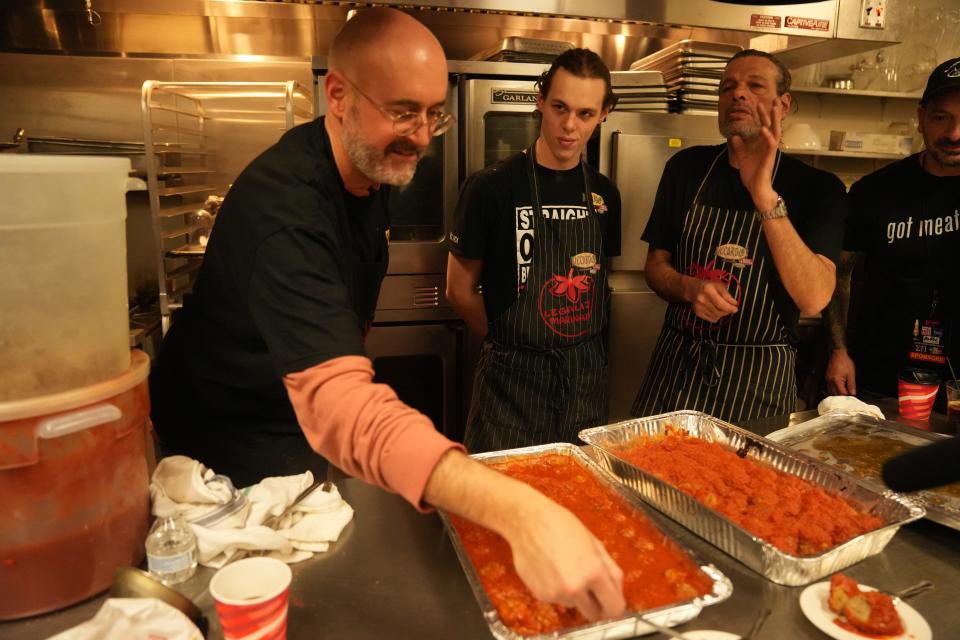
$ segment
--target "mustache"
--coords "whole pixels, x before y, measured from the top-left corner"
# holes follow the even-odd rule
[[[406,140],[396,140],[387,146],[384,153],[393,153],[416,154],[418,158],[422,156],[425,150]]]
[[[936,141],[935,145],[939,147],[960,147],[960,139],[954,140],[947,138],[941,138]]]

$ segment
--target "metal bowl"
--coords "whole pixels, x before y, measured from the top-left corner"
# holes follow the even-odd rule
[[[155,598],[164,602],[180,611],[190,619],[205,635],[206,621],[202,612],[191,600],[153,578],[149,573],[134,567],[126,566],[117,569],[110,591],[111,597],[126,598]]]

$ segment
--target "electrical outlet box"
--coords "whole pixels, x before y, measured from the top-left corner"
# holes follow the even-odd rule
[[[863,28],[883,29],[885,26],[887,4],[887,0],[862,0],[859,26]]]

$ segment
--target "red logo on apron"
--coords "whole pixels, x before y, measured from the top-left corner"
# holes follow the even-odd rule
[[[720,283],[735,299],[739,308],[741,300],[741,286],[738,278],[727,270],[715,268],[716,260],[712,260],[703,267],[694,262],[689,268],[689,275],[695,278]],[[715,330],[729,322],[732,316],[725,316],[715,323],[710,323],[697,317],[691,307],[688,311],[687,326],[707,325],[701,328]],[[734,287],[731,289],[731,282]]]
[[[574,269],[571,268],[566,276],[556,274],[546,281],[540,291],[539,306],[541,319],[552,332],[564,337],[578,337],[587,333],[592,315],[592,307],[595,279],[590,274],[574,275]]]

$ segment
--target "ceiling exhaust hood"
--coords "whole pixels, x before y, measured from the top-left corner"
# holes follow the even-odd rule
[[[516,36],[569,41],[598,51],[612,69],[627,69],[631,62],[678,40],[687,39],[732,43],[778,53],[788,66],[796,67],[882,47],[900,41],[901,16],[908,8],[892,0],[829,0],[767,4],[742,0],[457,0],[366,2],[185,0],[32,0],[0,3],[0,50],[67,54],[214,57],[242,56],[307,57],[325,53],[333,36],[345,20],[348,11],[367,5],[388,4],[410,11],[436,33],[451,59],[466,59],[507,37]],[[864,13],[863,7],[883,5],[882,25],[868,24],[877,17]]]

